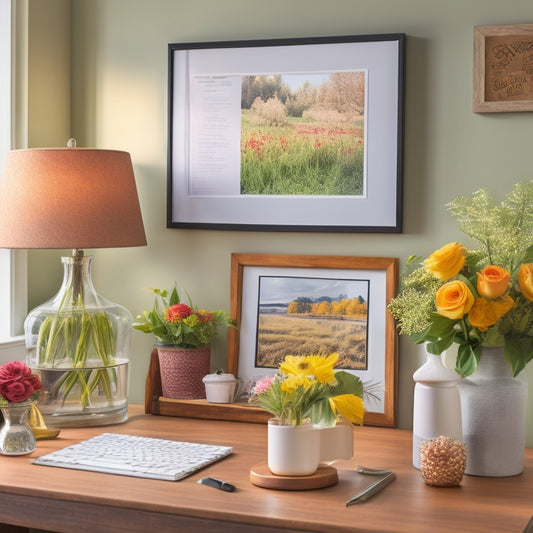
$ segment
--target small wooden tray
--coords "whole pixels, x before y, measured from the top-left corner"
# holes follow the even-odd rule
[[[145,413],[157,415],[207,419],[236,421],[254,423],[266,423],[272,416],[269,412],[261,408],[252,406],[246,402],[241,402],[229,404],[220,404],[210,403],[203,399],[172,399],[163,397],[158,356],[156,347],[151,352],[150,364],[146,380],[145,393]]]
[[[309,490],[323,488],[331,486],[338,482],[338,477],[337,470],[330,466],[321,466],[314,474],[307,476],[280,476],[272,474],[266,463],[259,463],[250,469],[250,482],[255,485],[264,488],[279,490]]]

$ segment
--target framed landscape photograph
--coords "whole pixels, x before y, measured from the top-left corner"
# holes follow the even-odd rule
[[[169,118],[167,227],[232,230],[355,232],[402,232],[402,183],[404,63],[404,34],[383,35],[169,44]]]
[[[473,112],[510,112],[533,111],[533,24],[517,24],[519,25],[479,26],[474,28],[473,89]]]
[[[340,354],[336,369],[348,371],[360,377],[365,388],[365,425],[396,426],[395,406],[397,371],[397,345],[394,321],[385,307],[397,291],[398,260],[394,258],[366,258],[360,257],[242,254],[232,254],[231,277],[231,315],[238,321],[238,330],[228,330],[228,370],[248,383],[266,375],[274,374],[285,355]]]

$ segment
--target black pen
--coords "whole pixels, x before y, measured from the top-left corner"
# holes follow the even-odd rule
[[[198,483],[210,486],[226,492],[232,492],[235,490],[235,486],[229,483],[210,477],[199,479]]]

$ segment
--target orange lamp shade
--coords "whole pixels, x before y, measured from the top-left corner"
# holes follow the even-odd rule
[[[10,151],[7,156],[5,170],[0,182],[0,248],[98,248],[140,246],[146,245],[146,239],[131,160],[129,153],[121,151],[80,148],[40,148]]]

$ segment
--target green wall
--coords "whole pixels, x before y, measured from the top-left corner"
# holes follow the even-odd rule
[[[271,0],[267,2],[236,0],[148,0],[71,0],[71,132],[65,135],[77,137],[79,146],[124,149],[132,154],[149,247],[95,251],[94,280],[100,293],[126,306],[135,314],[153,303],[148,287],[170,287],[175,280],[188,290],[200,307],[229,308],[230,254],[236,252],[400,257],[402,265],[410,254],[426,255],[447,242],[464,238],[443,206],[457,195],[467,195],[485,185],[498,196],[508,191],[515,182],[531,178],[531,141],[533,134],[532,113],[472,114],[472,34],[473,26],[526,23],[533,21],[533,4],[525,0],[450,0],[442,3],[423,0],[331,0],[327,3],[315,0]],[[167,43],[180,42],[391,33],[406,33],[406,105],[404,187],[404,232],[400,234],[312,234],[182,230],[165,228],[167,131]],[[62,274],[57,252],[34,251],[30,255],[30,308],[56,292]],[[413,371],[425,360],[422,349],[401,338],[399,346],[399,426],[410,427],[412,422]],[[134,331],[130,396],[133,401],[143,402],[144,382],[153,339]],[[226,355],[224,338],[216,344],[213,366],[224,366]],[[528,444],[533,446],[533,410],[529,412]],[[533,373],[529,367],[527,374],[531,386]]]

